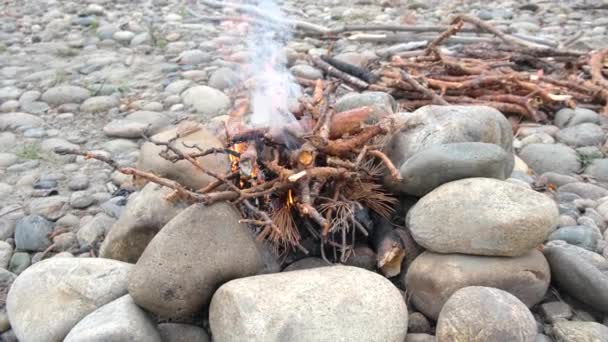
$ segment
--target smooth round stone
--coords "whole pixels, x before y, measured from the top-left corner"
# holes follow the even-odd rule
[[[559,216],[558,207],[552,199],[535,191],[503,181],[487,178],[468,178],[444,184],[420,199],[407,215],[406,223],[417,243],[429,250],[438,253],[459,253],[492,256],[521,256],[542,243],[553,229],[557,226]]]
[[[192,82],[193,81],[185,79],[187,80],[178,80],[173,82],[166,86],[165,91],[170,94],[178,95],[180,94],[189,87],[192,83]]]
[[[323,73],[319,70],[311,66],[304,64],[300,64],[292,67],[290,70],[293,75],[304,78],[313,80],[322,79],[323,77]]]
[[[0,153],[0,168],[6,167],[10,166],[14,164],[18,161],[18,157],[14,154],[10,153]]]
[[[572,226],[559,228],[549,235],[548,239],[549,241],[556,240],[562,240],[572,245],[584,248],[591,251],[595,251],[599,240],[603,237],[600,231],[597,227],[593,227],[581,225],[582,226]]]
[[[571,148],[562,144],[530,144],[523,148],[519,155],[520,158],[533,170],[538,174],[542,174],[548,172],[555,172],[561,174],[573,174],[579,171],[581,167],[581,164],[575,151]]]
[[[69,202],[71,207],[78,209],[83,209],[88,207],[92,205],[95,201],[94,199],[88,192],[84,191],[76,191],[70,196],[70,200]]]
[[[152,102],[145,104],[142,108],[142,110],[147,111],[160,112],[162,111],[164,107],[163,107],[162,103],[158,102]]]
[[[11,112],[15,112],[20,108],[20,104],[19,101],[15,100],[8,100],[0,105],[0,112],[4,112],[6,113]]]
[[[112,38],[117,41],[123,43],[128,43],[135,37],[135,33],[128,31],[118,31],[114,33],[113,32]]]
[[[22,252],[17,252],[12,255],[9,266],[8,270],[12,273],[19,275],[28,268],[31,264],[31,257],[28,253]]]
[[[17,221],[15,229],[15,240],[16,248],[20,250],[33,251],[43,251],[52,244],[48,237],[48,236],[53,230],[53,223],[38,215],[28,215]]]
[[[50,179],[40,179],[36,181],[32,184],[32,185],[34,189],[52,189],[57,187],[58,183],[56,180]]]
[[[51,88],[42,94],[42,100],[50,105],[60,105],[72,103],[81,103],[85,100],[90,97],[90,92],[86,89],[81,87],[69,85],[62,85]]]
[[[602,144],[605,140],[605,135],[601,127],[593,123],[582,123],[578,125],[565,128],[558,132],[556,136],[558,141],[568,145],[577,147],[580,146],[589,146]]]
[[[437,321],[436,335],[438,341],[495,341],[528,342],[534,341],[537,334],[537,327],[533,315],[525,305],[514,296],[505,291],[488,287],[472,286],[461,289],[453,294],[444,306]]]
[[[88,113],[94,113],[103,112],[109,110],[110,108],[117,107],[120,105],[119,99],[113,96],[96,96],[88,99],[83,102],[80,107],[81,112]]]
[[[83,174],[77,174],[73,176],[69,180],[68,184],[68,188],[73,191],[83,190],[89,187],[89,181],[87,176]]]
[[[208,82],[209,86],[217,89],[222,90],[233,87],[238,84],[241,78],[235,71],[229,68],[224,67],[220,68],[213,72]]]

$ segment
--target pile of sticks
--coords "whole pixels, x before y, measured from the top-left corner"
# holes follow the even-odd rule
[[[329,262],[346,262],[358,243],[373,245],[377,253],[379,267],[402,262],[405,240],[390,234],[393,230],[379,229],[379,222],[393,222],[397,200],[383,185],[384,176],[400,180],[398,170],[382,151],[393,133],[410,128],[405,116],[379,112],[377,108],[363,107],[337,113],[333,107],[338,87],[353,91],[379,91],[389,93],[398,101],[401,110],[410,111],[428,104],[462,104],[491,106],[518,120],[548,121],[556,110],[565,107],[583,106],[608,113],[608,82],[606,72],[608,49],[587,54],[567,50],[567,44],[557,47],[544,45],[504,33],[477,18],[463,15],[457,17],[431,40],[421,43],[408,43],[382,49],[378,58],[364,67],[352,65],[329,56],[301,56],[325,72],[326,78],[317,80],[295,78],[305,90],[299,108],[292,113],[298,119],[282,127],[246,127],[244,118],[251,112],[245,84],[241,90],[233,93],[235,105],[225,125],[226,138],[224,148],[210,148],[183,145],[197,152],[183,153],[177,136],[167,142],[148,140],[164,148],[160,155],[173,163],[184,160],[216,180],[201,189],[189,188],[173,180],[130,167],[123,167],[103,155],[79,151],[57,151],[101,160],[117,171],[173,189],[170,199],[208,204],[229,201],[239,208],[244,222],[254,227],[259,238],[270,241],[281,252],[316,253]],[[287,19],[258,20],[266,15],[254,7],[213,1],[201,1],[206,5],[216,8],[230,7],[253,14],[253,23],[261,25],[288,25],[330,40],[352,30],[366,31],[365,27],[346,27],[330,29],[304,22]],[[452,36],[461,31],[489,32],[499,40],[499,44],[480,43],[445,46]],[[226,154],[232,162],[231,169],[221,174],[213,172],[200,163],[197,158],[210,154]],[[390,276],[400,271],[387,269],[385,273]],[[400,30],[391,26],[383,29]]]

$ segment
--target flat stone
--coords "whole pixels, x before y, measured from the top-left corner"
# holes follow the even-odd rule
[[[161,337],[152,318],[143,310],[137,306],[129,295],[126,295],[102,306],[85,317],[74,326],[64,340],[66,342],[95,342],[118,341],[140,341],[161,342]]]
[[[520,256],[542,243],[558,224],[559,215],[557,205],[549,197],[531,190],[503,181],[486,178],[470,178],[444,184],[423,197],[407,214],[406,223],[417,243],[431,251],[439,253],[462,253],[476,255],[501,256]]]
[[[14,100],[19,98],[23,92],[23,90],[13,86],[8,86],[0,88],[0,103],[10,100]]]
[[[573,342],[579,341],[608,342],[608,327],[604,325],[594,322],[582,322],[560,321],[554,325],[551,331],[551,335],[558,341]]]
[[[442,308],[451,296],[460,289],[469,286],[487,286],[500,289],[510,293],[516,297],[529,307],[534,306],[542,300],[547,291],[551,276],[549,266],[543,254],[536,250],[532,250],[522,256],[509,258],[477,256],[456,254],[437,254],[426,251],[416,258],[409,268],[407,274],[402,276],[410,297],[415,307],[427,316],[436,320]]]
[[[103,131],[105,135],[109,137],[130,138],[140,138],[145,131],[147,129],[148,125],[144,123],[135,122],[128,120],[114,120],[104,126]]]
[[[192,80],[178,80],[172,82],[166,86],[165,90],[167,93],[179,95],[180,94],[185,90],[192,84]]]
[[[385,278],[375,273],[351,266],[334,266],[263,275],[233,280],[220,287],[213,297],[210,308],[209,320],[214,342],[242,341],[244,336],[253,341],[361,341],[404,341],[407,331],[407,308],[399,290]],[[348,315],[342,314],[347,307]]]
[[[583,198],[588,199],[592,199],[596,200],[600,198],[608,196],[608,190],[599,186],[593,184],[580,182],[570,183],[562,186],[558,188],[558,192],[567,192],[576,194]]]
[[[542,174],[548,172],[553,172],[566,175],[573,174],[581,169],[581,164],[575,151],[571,148],[562,144],[529,144],[519,154],[520,158],[525,161],[528,166],[538,174]]]
[[[94,113],[105,112],[112,108],[117,107],[120,105],[119,99],[113,96],[97,96],[86,99],[81,105],[80,108],[80,112],[90,113]]]
[[[471,286],[459,290],[453,294],[443,307],[437,322],[436,334],[438,341],[501,341],[524,342],[533,341],[537,334],[537,326],[532,314],[525,305],[514,296],[505,291],[489,287]]]
[[[7,300],[7,310],[12,328],[20,341],[62,341],[71,329],[86,316],[100,307],[126,294],[127,290],[127,275],[132,265],[113,260],[97,258],[53,258],[41,261],[30,267],[17,278],[10,289]]]
[[[11,153],[0,153],[0,168],[6,167],[10,166],[14,164],[18,161],[18,157],[15,154]]]
[[[60,85],[49,89],[42,94],[42,100],[50,105],[58,106],[69,103],[81,103],[90,97],[90,92],[86,89],[78,86],[68,85]]]
[[[39,117],[31,114],[15,112],[13,113],[0,114],[0,131],[8,130],[17,131],[22,131],[29,128],[42,126],[45,122]]]
[[[182,52],[176,60],[180,64],[185,64],[196,65],[207,62],[211,61],[212,57],[209,53],[204,52],[201,50],[196,49],[194,50],[189,50]]]
[[[323,73],[319,70],[313,67],[306,64],[299,64],[290,68],[290,72],[295,76],[307,79],[315,80],[319,79],[323,79]]]

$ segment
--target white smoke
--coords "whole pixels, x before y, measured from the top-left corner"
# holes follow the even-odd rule
[[[248,40],[248,47],[251,60],[249,71],[254,80],[255,85],[251,94],[252,115],[250,120],[251,126],[262,126],[279,127],[296,120],[289,110],[289,105],[299,98],[301,93],[300,87],[295,81],[286,66],[287,60],[284,49],[285,44],[292,35],[292,28],[287,26],[273,23],[269,25],[251,25]],[[259,0],[257,6],[260,10],[276,18],[284,18],[281,9],[271,0]]]

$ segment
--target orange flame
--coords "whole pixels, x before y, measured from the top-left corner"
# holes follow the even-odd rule
[[[295,204],[295,200],[293,196],[292,190],[290,189],[289,188],[287,195],[287,205],[291,207],[292,206]]]

